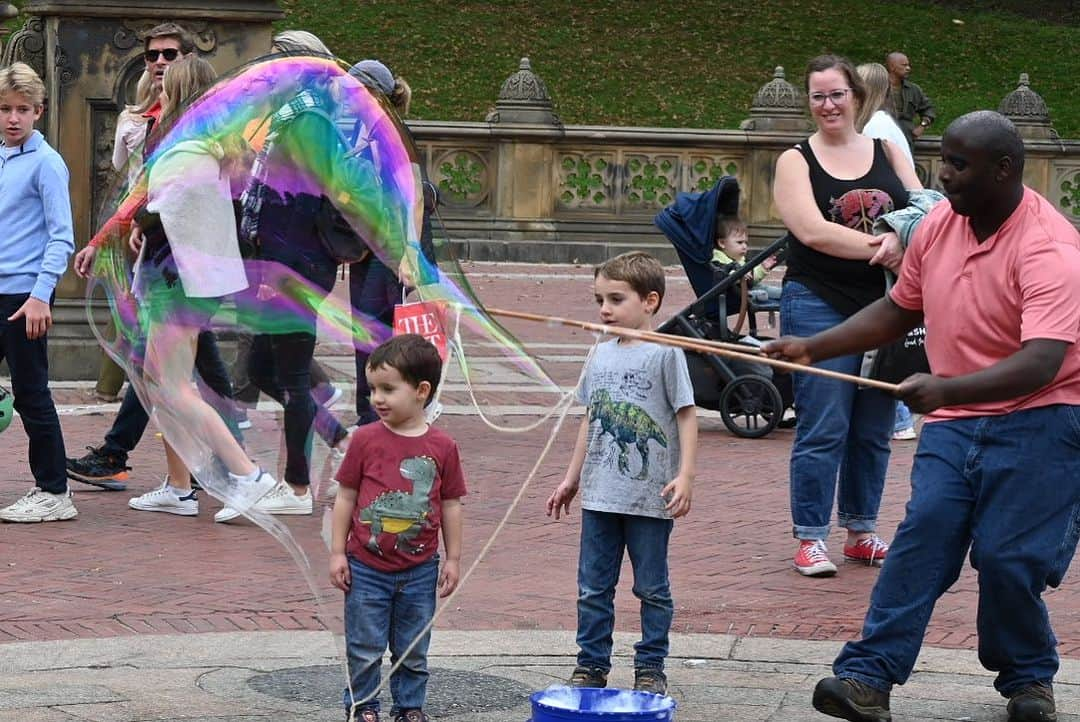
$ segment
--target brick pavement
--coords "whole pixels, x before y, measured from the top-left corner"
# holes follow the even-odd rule
[[[0,641],[86,638],[179,632],[334,628],[337,604],[322,580],[326,554],[320,538],[321,516],[283,518],[309,556],[328,606],[321,609],[290,558],[272,537],[246,524],[214,525],[210,517],[217,504],[204,502],[200,518],[186,518],[128,511],[128,493],[110,493],[75,484],[80,517],[72,523],[0,526]],[[715,418],[703,418],[694,512],[677,526],[671,553],[677,631],[839,641],[857,635],[875,570],[846,564],[834,579],[805,579],[792,572],[786,477],[791,431],[779,431],[760,441],[732,437]],[[556,524],[543,516],[543,501],[562,473],[575,424],[570,422],[486,560],[440,620],[441,627],[456,629],[573,629],[577,515]],[[551,424],[528,434],[494,434],[475,416],[453,415],[441,422],[459,441],[472,490],[466,505],[466,563],[472,559],[495,525],[546,442]],[[488,304],[590,319],[594,317],[588,280],[588,268],[499,266],[469,265],[477,293]],[[940,647],[974,648],[975,579],[969,569],[938,605],[926,641]],[[583,332],[515,321],[506,325],[551,360],[549,367],[559,383],[573,384],[579,365],[566,358],[581,352],[551,344],[589,344],[591,336]],[[1071,579],[1047,596],[1064,655],[1080,656],[1080,592]],[[9,462],[0,473],[0,503],[8,503],[28,488],[25,437],[17,425],[0,437],[0,452]],[[890,537],[902,513],[914,443],[895,444],[882,511],[883,535]],[[153,486],[165,470],[159,440],[150,436],[133,455],[131,490],[139,493]],[[112,414],[62,416],[69,453],[100,441]],[[618,630],[636,629],[636,605],[626,581],[618,596]],[[251,438],[257,452],[277,448],[271,423],[259,421]],[[664,308],[669,313],[690,297],[684,282],[674,281]],[[57,389],[60,404],[86,403],[85,389]],[[324,348],[333,367],[349,370],[349,359]],[[443,400],[455,404],[468,402],[459,389]],[[513,401],[516,395],[503,393],[495,402]],[[842,536],[833,534],[833,547],[838,550]]]

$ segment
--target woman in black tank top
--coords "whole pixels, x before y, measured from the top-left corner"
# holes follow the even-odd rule
[[[903,252],[894,233],[877,239],[870,234],[875,218],[908,204],[908,189],[922,187],[900,150],[857,133],[854,120],[866,93],[852,65],[842,57],[822,56],[811,61],[807,73],[807,93],[817,132],[779,157],[773,195],[781,218],[792,234],[781,302],[781,326],[784,335],[809,336],[832,327],[885,294],[884,267],[897,269]],[[887,394],[816,376],[794,374],[794,390],[798,421],[790,465],[791,503],[794,536],[800,540],[793,565],[800,573],[811,576],[836,574],[837,568],[828,558],[825,543],[829,533],[834,496],[837,500],[839,526],[846,527],[845,559],[879,565],[889,548],[875,533],[895,413],[895,400]],[[859,374],[862,355],[837,358],[816,365],[849,374]]]

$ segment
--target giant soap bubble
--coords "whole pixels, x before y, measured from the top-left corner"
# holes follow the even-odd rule
[[[317,331],[321,345],[369,350],[392,331],[330,291],[303,263],[286,263],[259,247],[258,239],[303,239],[283,254],[325,253],[316,235],[288,228],[310,210],[303,203],[329,203],[387,268],[415,288],[413,299],[441,305],[456,378],[492,429],[523,432],[566,413],[570,398],[516,339],[486,314],[444,238],[437,234],[432,248],[421,245],[423,214],[422,174],[418,153],[404,125],[385,100],[346,72],[347,66],[332,58],[278,55],[261,58],[227,75],[187,106],[165,133],[151,138],[144,170],[129,184],[122,170],[100,218],[107,218],[93,241],[100,246],[87,299],[104,293],[117,334],[97,333],[104,348],[122,367],[159,430],[209,494],[236,509],[283,544],[292,555],[333,629],[342,604],[326,583],[325,562],[310,539],[298,538],[281,519],[261,512],[237,491],[223,460],[222,421],[230,428],[231,400],[217,397],[191,367],[191,328],[212,327],[223,340],[239,333],[278,336]],[[243,436],[244,451],[257,464],[281,479],[285,456],[280,408],[261,404],[252,429]],[[473,371],[478,366],[514,379],[514,388],[538,400],[539,421],[500,417],[499,398],[489,397]],[[306,441],[312,493],[321,498],[336,467],[327,430],[335,425],[321,410]],[[173,198],[174,207],[158,203],[168,244],[153,243],[149,233],[139,259],[128,248],[133,223],[146,218],[147,200],[164,193]],[[199,298],[192,289],[224,279],[238,263],[243,272],[241,286],[220,297]],[[209,209],[215,193],[226,193],[236,207],[232,225],[215,223]],[[521,499],[520,481],[531,475],[508,479],[497,491],[470,484],[470,494],[495,492],[509,504]],[[313,117],[314,122],[297,124],[286,149],[275,122],[283,111]],[[192,242],[181,252],[169,234],[171,212]],[[197,396],[218,414],[213,423],[185,410]],[[283,214],[256,213],[257,227],[252,233],[252,207],[281,204],[293,211]],[[452,416],[439,423],[454,435]],[[338,381],[351,383],[351,370]]]

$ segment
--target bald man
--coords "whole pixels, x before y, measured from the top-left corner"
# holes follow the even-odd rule
[[[895,117],[906,137],[910,146],[914,149],[914,140],[922,135],[933,122],[936,116],[936,112],[930,100],[919,86],[907,80],[912,70],[908,57],[903,52],[893,51],[886,56],[886,65],[889,75]]]
[[[1057,720],[1051,683],[1059,666],[1055,641],[1041,592],[1060,583],[1074,553],[1080,529],[1080,335],[1080,234],[1050,203],[1022,183],[1025,147],[1011,122],[996,112],[978,111],[955,120],[943,135],[939,178],[949,203],[941,202],[921,221],[904,256],[899,279],[888,295],[836,327],[808,339],[783,338],[763,347],[772,356],[806,364],[880,347],[925,320],[931,374],[914,374],[901,384],[897,395],[915,411],[927,414],[911,474],[911,498],[871,597],[861,640],[846,644],[833,666],[836,676],[819,681],[813,696],[813,707],[826,714],[858,722],[888,722],[890,688],[906,681],[913,669],[935,601],[958,579],[967,551],[979,577],[978,650],[981,663],[996,674],[995,687],[1008,700],[1009,722]]]

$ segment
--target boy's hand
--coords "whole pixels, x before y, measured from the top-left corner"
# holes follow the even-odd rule
[[[88,278],[91,274],[96,256],[98,250],[96,246],[88,245],[77,253],[74,258],[73,266],[76,273],[80,278]]]
[[[553,514],[557,521],[560,517],[560,511],[567,515],[570,513],[570,503],[576,495],[579,484],[568,479],[565,479],[553,492],[548,499],[546,505],[546,512],[549,517]]]
[[[667,484],[661,491],[661,496],[668,500],[665,510],[669,512],[673,518],[678,518],[687,514],[691,510],[692,492],[692,480],[688,477],[680,475]]]
[[[457,560],[450,560],[448,559],[443,562],[438,581],[439,597],[445,597],[451,594],[456,588],[459,582],[460,576],[460,562]]]
[[[351,586],[351,572],[346,554],[342,553],[333,553],[330,557],[329,565],[330,573],[330,580],[333,586],[347,593]]]
[[[31,340],[43,337],[52,325],[51,310],[49,304],[33,297],[29,297],[19,309],[7,319],[10,323],[22,317],[26,318],[26,337]]]

